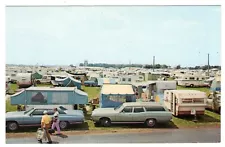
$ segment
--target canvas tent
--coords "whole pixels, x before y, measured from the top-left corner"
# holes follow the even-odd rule
[[[41,79],[42,77],[42,75],[37,72],[36,71],[33,75],[32,73],[33,78],[36,79]]]
[[[108,84],[104,84],[102,87],[100,97],[100,102],[99,100],[100,106],[101,108],[105,108],[116,107],[120,105],[125,102],[136,102],[136,100],[135,93],[134,93],[132,85],[126,85]]]
[[[81,89],[81,81],[75,79],[71,77],[66,77],[68,78],[60,79],[55,79],[55,81],[51,83],[54,83],[54,85],[58,85],[57,84],[62,86],[65,87],[78,87],[76,88]]]
[[[76,88],[72,87],[29,87],[31,88],[24,89],[21,91],[11,96],[10,99],[12,105],[16,105],[20,104],[25,105],[57,105],[62,104],[66,105],[75,104],[87,104],[88,102],[88,97],[86,93]]]

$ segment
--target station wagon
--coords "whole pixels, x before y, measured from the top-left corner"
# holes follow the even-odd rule
[[[108,127],[113,123],[141,123],[145,124],[149,127],[153,127],[158,123],[165,123],[169,122],[172,118],[172,113],[167,110],[162,104],[154,102],[127,102],[115,108],[101,108],[95,109],[92,113],[92,120],[97,123],[98,123],[102,126]]]

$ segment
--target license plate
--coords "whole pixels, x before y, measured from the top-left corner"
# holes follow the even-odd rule
[[[191,110],[191,115],[195,115],[196,114],[196,110],[194,109]]]

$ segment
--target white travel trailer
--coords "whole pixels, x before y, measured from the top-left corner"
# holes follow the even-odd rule
[[[32,84],[33,86],[34,80],[31,73],[18,73],[17,76],[17,84],[19,87],[20,88],[27,88],[31,86]]]
[[[193,87],[203,87],[205,86],[205,82],[206,78],[204,76],[200,75],[183,75],[183,76],[176,80],[178,85],[178,86]]]
[[[203,92],[195,90],[167,90],[165,91],[164,92],[164,105],[171,111],[174,116],[187,115],[204,115],[204,113],[206,106],[207,97],[205,92]]]
[[[120,76],[119,81],[120,84],[130,84],[136,82],[143,82],[144,80],[144,76],[140,75],[127,75],[123,76]]]

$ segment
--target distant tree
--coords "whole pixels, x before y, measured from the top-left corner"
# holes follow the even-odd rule
[[[208,69],[208,65],[205,65],[201,67],[201,69],[206,70]]]
[[[160,66],[162,67],[161,68],[167,69],[168,67],[168,66],[164,64]]]
[[[144,68],[149,69],[153,67],[152,65],[145,65]]]
[[[82,63],[80,63],[79,66],[84,66],[84,64]]]
[[[194,69],[201,69],[201,67],[199,66],[195,66]]]
[[[155,67],[156,69],[160,69],[161,67],[161,65],[160,64],[156,64]]]
[[[177,64],[176,69],[181,69],[181,67],[182,66],[178,65]]]

